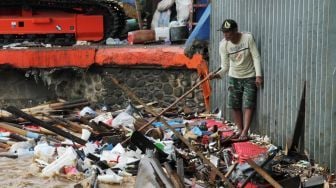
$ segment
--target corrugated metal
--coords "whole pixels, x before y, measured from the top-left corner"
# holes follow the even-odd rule
[[[293,133],[295,123],[299,108],[301,95],[305,80],[307,85],[306,99],[305,130],[305,147],[314,159],[332,168],[336,169],[336,85],[336,16],[333,12],[336,8],[336,1],[332,0],[219,0],[212,1],[211,34],[211,56],[210,69],[214,70],[221,65],[218,50],[219,42],[223,37],[221,32],[216,31],[224,19],[229,18],[235,19],[238,23],[240,31],[249,31],[253,33],[262,57],[262,64],[265,82],[264,87],[258,94],[258,106],[253,125],[253,130],[270,136],[275,143],[283,146]],[[213,107],[221,107],[225,112],[226,117],[229,117],[229,111],[225,108],[227,89],[226,79],[212,82],[214,94],[211,101]]]

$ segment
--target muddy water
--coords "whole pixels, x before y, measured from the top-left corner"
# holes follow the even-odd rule
[[[32,157],[21,157],[17,159],[0,158],[0,187],[3,188],[63,188],[72,187],[81,181],[80,178],[70,178],[68,179],[64,177],[60,177],[44,178],[39,176],[39,170],[37,166],[33,162]],[[125,188],[134,187],[135,181],[135,177],[125,178],[125,181],[121,184],[115,185],[101,184],[98,186],[102,188],[107,187],[113,187],[118,188],[116,187]]]

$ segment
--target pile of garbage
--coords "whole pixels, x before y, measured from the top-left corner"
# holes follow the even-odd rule
[[[95,109],[90,106],[90,102],[84,99],[73,101],[59,101],[20,110],[12,105],[0,110],[0,147],[2,151],[0,157],[17,158],[28,155],[33,156],[33,162],[40,176],[45,177],[61,176],[74,180],[78,184],[74,187],[98,187],[102,184],[121,184],[131,177],[135,177],[135,187],[321,187],[326,186],[335,187],[336,183],[334,174],[327,169],[317,164],[306,155],[295,151],[284,150],[272,144],[268,136],[250,135],[250,140],[240,140],[234,139],[237,129],[235,125],[221,118],[221,113],[200,114],[194,113],[190,110],[178,111],[173,107],[178,101],[164,109],[154,106],[158,103],[154,102],[145,104],[126,88],[121,86],[125,93],[135,102],[140,104],[136,106],[132,103],[125,109],[112,112],[105,107]]]

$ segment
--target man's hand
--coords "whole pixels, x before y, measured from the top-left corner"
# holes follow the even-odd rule
[[[212,74],[209,78],[210,80],[215,79],[220,79],[221,78],[219,74]]]
[[[257,76],[256,79],[256,84],[257,88],[260,88],[262,86],[263,80],[261,76]]]

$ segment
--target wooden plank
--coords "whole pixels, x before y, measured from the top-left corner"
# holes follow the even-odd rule
[[[248,158],[247,162],[251,167],[267,181],[274,187],[277,188],[282,188],[282,186],[276,181],[264,170],[256,164],[253,160],[249,159]]]

